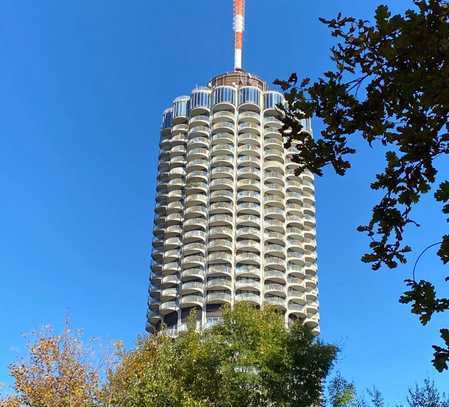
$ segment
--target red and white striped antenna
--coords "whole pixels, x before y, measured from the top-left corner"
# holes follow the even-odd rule
[[[235,43],[235,51],[234,70],[242,70],[242,60],[243,38],[243,34],[245,26],[245,0],[234,0],[234,21]]]

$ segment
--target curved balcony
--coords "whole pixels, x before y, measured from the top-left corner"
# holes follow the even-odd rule
[[[211,215],[209,219],[209,226],[233,226],[233,217],[228,215]]]
[[[186,233],[184,233],[183,240],[184,244],[196,242],[200,242],[204,243],[206,240],[206,232],[197,230],[193,230]]]
[[[306,213],[306,211],[304,211],[303,219],[304,225],[312,228],[315,227],[316,223],[316,219],[315,216]]]
[[[257,254],[255,255],[260,254],[261,246],[260,242],[253,240],[242,240],[237,242],[236,247],[238,252],[244,251],[245,252],[251,252]]]
[[[240,202],[247,202],[260,203],[260,195],[262,195],[258,192],[252,191],[239,191],[237,195],[237,201]]]
[[[304,278],[306,274],[305,272],[304,265],[302,264],[298,264],[291,262],[289,262],[287,268],[287,270],[289,277],[295,277]]]
[[[204,137],[194,137],[190,139],[189,140],[187,144],[188,150],[196,149],[197,148],[204,149],[208,149],[209,147],[209,143],[208,138]]]
[[[236,290],[237,289],[261,292],[261,284],[259,279],[251,278],[239,278],[236,282],[235,287],[236,285]]]
[[[233,202],[234,198],[234,194],[233,191],[227,190],[217,190],[219,191],[215,191],[211,192],[210,197],[210,201],[211,203],[218,202]]]
[[[269,150],[264,150],[264,163],[271,162],[276,162],[282,165],[284,165],[285,162],[283,154],[281,156],[279,153],[272,149],[267,149]]]
[[[275,195],[280,197],[280,198],[284,199],[285,195],[283,185],[278,183],[265,182],[264,186],[265,192],[266,195],[273,196]]]
[[[297,290],[305,290],[306,286],[305,280],[303,278],[290,275],[289,276],[287,280],[289,287],[291,287]]]
[[[288,296],[289,300],[293,300],[296,302],[305,304],[306,302],[306,296],[303,290],[302,289],[289,288],[288,291]]]
[[[265,239],[267,243],[271,243],[283,246],[285,246],[285,234],[277,232],[266,230],[264,234]]]
[[[236,128],[235,124],[232,122],[227,121],[223,120],[217,120],[212,126],[212,134],[227,132],[233,135]]]
[[[239,181],[241,178],[246,179],[253,179],[259,181],[260,181],[260,176],[259,172],[254,170],[255,169],[249,166],[247,167],[240,167],[237,172]]]
[[[197,230],[201,229],[205,231],[207,227],[207,221],[204,219],[192,218],[194,219],[188,219],[184,221],[183,226],[183,231],[186,232],[193,230]]]
[[[255,123],[260,123],[261,121],[261,117],[259,113],[254,112],[250,111],[246,111],[239,114],[238,119],[239,122],[246,121],[244,122]]]
[[[167,212],[168,214],[176,212],[182,212],[184,208],[181,202],[177,201],[175,201],[167,204]]]
[[[172,144],[173,145],[185,144],[186,142],[186,140],[185,133],[179,133],[178,131],[178,134],[172,136],[169,140]]]
[[[166,239],[164,246],[165,250],[172,250],[177,248],[181,246],[181,240],[178,238],[168,238],[170,239]]]
[[[260,266],[260,256],[257,254],[251,252],[247,252],[245,253],[241,253],[236,256],[236,259],[237,263],[251,265]]]
[[[193,218],[197,219],[198,218],[202,218],[207,219],[208,214],[207,209],[205,206],[198,205],[196,206],[187,207],[184,215],[185,219],[189,219]]]
[[[175,249],[173,250],[169,250],[165,251],[164,260],[166,262],[174,262],[178,260],[179,258],[179,249]]]
[[[192,148],[194,149],[189,149],[189,151],[187,153],[187,161],[189,161],[197,159],[205,159],[207,160],[209,156],[209,150],[205,148]]]
[[[304,248],[307,250],[311,251],[315,251],[316,249],[316,239],[304,238]]]
[[[234,207],[232,203],[226,202],[217,202],[210,205],[209,212],[211,215],[220,213],[224,214],[228,214],[232,215],[233,213]]]
[[[265,282],[271,281],[269,282],[285,283],[286,277],[286,273],[282,271],[270,269],[265,269],[264,274]]]
[[[201,267],[195,267],[193,268],[188,268],[184,270],[181,274],[181,278],[183,282],[186,281],[193,279],[204,279],[205,273],[204,274],[204,269]]]
[[[265,266],[268,268],[284,271],[286,270],[286,264],[285,260],[277,257],[266,256],[265,259]]]
[[[285,218],[285,210],[281,208],[272,206],[265,206],[264,210],[264,214],[266,218],[267,217],[280,220],[281,221],[283,221]]]
[[[223,238],[232,239],[233,235],[233,231],[232,227],[213,227],[209,229],[209,238],[212,239],[221,239]]]
[[[187,196],[186,201],[186,206],[190,206],[207,205],[208,199],[206,194],[195,194]]]
[[[208,182],[208,175],[207,171],[200,171],[196,170],[198,171],[191,171],[191,172],[187,174],[186,181],[187,183],[192,182]]]
[[[247,155],[241,155],[243,156],[239,156],[237,162],[239,167],[249,166],[253,166],[254,167],[258,170],[260,169],[260,160],[256,160],[254,157]]]
[[[233,168],[234,164],[234,156],[232,155],[221,155],[219,156],[213,157],[211,160],[211,167],[214,168],[218,166],[227,166]]]
[[[275,183],[279,184],[284,185],[283,173],[280,171],[271,169],[269,170],[265,170],[264,176],[264,180],[269,183]]]
[[[260,182],[261,181],[250,179],[242,179],[237,182],[237,186],[240,191],[242,189],[255,191],[260,193],[260,187],[261,189]]]
[[[178,272],[179,266],[177,259],[176,261],[163,263],[162,270],[163,275],[175,274]]]
[[[284,198],[281,194],[275,193],[277,194],[269,193],[265,193],[264,196],[264,204],[268,206],[272,205],[273,206],[277,206],[279,207],[284,205]]]
[[[232,253],[233,248],[233,244],[232,240],[222,239],[213,239],[215,240],[210,240],[208,244],[208,251],[211,252],[219,251]]]
[[[245,264],[238,264],[236,268],[236,274],[239,278],[244,277],[260,279],[261,272],[259,267],[257,266]]]
[[[286,301],[284,298],[272,296],[265,296],[264,299],[264,304],[275,306],[280,309],[285,311],[287,309],[286,306]]]
[[[264,221],[264,225],[266,229],[267,230],[274,231],[280,233],[285,233],[285,226],[283,220],[275,219],[265,219]]]
[[[283,285],[274,283],[264,284],[264,290],[265,294],[272,294],[279,297],[285,297],[286,295],[286,287]]]
[[[204,299],[202,295],[186,295],[181,298],[181,308],[193,307],[197,306],[202,307],[204,302]]]
[[[210,265],[208,268],[207,275],[208,277],[215,276],[231,276],[232,274],[232,266],[228,264],[213,264],[215,265]]]
[[[204,195],[208,193],[208,186],[207,182],[198,182],[200,181],[192,182],[192,181],[187,184],[186,185],[185,192],[187,196],[187,200],[190,195],[197,194],[204,194]]]
[[[232,122],[235,121],[235,114],[234,112],[226,111],[218,111],[220,112],[216,112],[212,117],[212,122],[214,122],[218,120],[222,120],[225,119]]]
[[[168,226],[166,230],[165,231],[165,236],[163,237],[167,238],[165,239],[179,236],[182,234],[182,230],[181,226],[177,225],[172,225],[174,226]]]
[[[160,304],[159,309],[160,314],[163,316],[173,312],[176,312],[178,308],[176,301],[171,301],[167,302],[164,302]]]
[[[235,149],[233,145],[229,144],[217,143],[212,147],[211,151],[211,155],[212,157],[216,157],[220,155],[233,155]]]
[[[294,228],[304,230],[302,229],[306,229],[303,226],[303,216],[299,217],[295,216],[287,216],[286,219],[286,221],[288,229]]]
[[[214,177],[227,178],[233,179],[234,175],[234,170],[232,167],[226,166],[219,166],[221,167],[216,167],[211,170],[211,174],[212,180]]]
[[[238,128],[239,134],[243,133],[247,133],[255,135],[260,137],[262,133],[261,134],[262,131],[261,126],[256,123],[255,123],[244,122],[239,124]]]
[[[272,256],[281,258],[285,258],[285,248],[283,245],[275,244],[265,244],[265,254]]]
[[[304,323],[308,328],[313,330],[319,327],[319,319],[318,315],[308,316],[310,315],[308,315],[304,322]]]
[[[184,167],[186,164],[186,159],[184,155],[180,156],[171,157],[170,164],[172,168],[177,167]]]
[[[260,223],[261,221],[259,216],[249,215],[239,215],[237,219],[237,225],[240,226],[256,227],[260,227]]]
[[[259,215],[261,211],[261,207],[259,204],[253,203],[244,202],[239,204],[238,205],[237,209],[239,216],[240,214],[245,215]]]
[[[286,198],[288,203],[301,204],[302,201],[303,203],[303,198],[301,193],[292,191],[287,191],[287,193]]]
[[[179,202],[183,197],[183,192],[178,190],[174,190],[176,191],[172,191],[167,194],[167,198],[170,204],[172,201]]]
[[[283,127],[283,123],[278,117],[274,116],[265,116],[264,119],[264,126],[267,127],[278,129],[279,129]]]
[[[183,188],[185,184],[184,180],[181,178],[171,178],[173,179],[169,180],[167,184],[166,184],[169,191],[175,190],[179,190]]]
[[[233,256],[230,254],[223,252],[215,252],[208,255],[208,263],[209,265],[218,264],[229,263],[227,264],[232,265],[233,260]]]
[[[306,310],[306,308],[304,304],[301,304],[293,302],[289,302],[287,307],[290,314],[294,314],[297,318],[301,319],[305,319],[307,315]]]
[[[192,255],[194,256],[184,256],[182,260],[182,267],[183,269],[196,268],[203,267],[205,263],[205,258],[202,256]]]
[[[239,292],[235,294],[235,301],[238,302],[247,302],[256,305],[260,305],[261,303],[261,297],[259,294],[251,293],[248,292],[240,293]]]
[[[211,191],[220,190],[225,190],[225,189],[229,190],[233,190],[234,185],[234,181],[233,180],[225,179],[221,179],[217,180],[214,180],[210,182],[210,189]]]
[[[159,300],[152,299],[150,303],[150,306],[151,310],[156,311],[154,312],[159,312],[159,309],[161,304]]]
[[[172,157],[185,155],[186,151],[186,147],[183,145],[175,145],[177,146],[173,146],[170,150],[170,156]]]
[[[318,297],[318,292],[316,289],[312,289],[307,291],[306,291],[305,295],[308,302],[312,302],[317,301]]]
[[[219,144],[234,145],[235,140],[235,137],[233,133],[229,133],[225,132],[226,133],[219,133],[213,134],[211,138],[213,147],[214,146]]]
[[[177,297],[178,292],[177,288],[168,288],[161,290],[161,300],[164,301],[175,300]]]
[[[185,256],[194,255],[205,255],[206,248],[204,243],[190,243],[183,246],[183,253]]]
[[[179,279],[177,275],[164,275],[166,276],[162,277],[161,283],[162,287],[170,286],[179,284]]]
[[[258,227],[245,227],[237,229],[237,237],[242,238],[246,238],[260,241],[260,228]]]
[[[249,144],[252,145],[257,148],[260,148],[261,139],[260,135],[252,133],[253,132],[241,132],[238,137],[238,141],[239,145],[245,144]]]
[[[183,282],[181,286],[181,293],[182,295],[195,293],[198,294],[202,294],[203,292],[204,286],[203,282],[195,281],[189,281],[187,282]]]
[[[192,116],[190,120],[190,126],[192,127],[195,125],[209,126],[210,118],[208,115],[203,115],[199,114],[199,115]]]
[[[273,149],[278,151],[280,156],[284,156],[284,146],[282,136],[279,134],[275,135],[273,135],[265,136],[264,141],[264,149],[268,149],[269,150]]]
[[[250,156],[260,158],[261,156],[260,152],[260,148],[258,148],[252,145],[245,144],[238,147],[238,152],[239,156]]]
[[[230,304],[232,300],[232,296],[231,293],[221,292],[216,292],[210,291],[212,292],[209,292],[206,298],[207,303],[210,304],[226,304],[226,303]]]
[[[196,170],[203,171],[208,171],[209,165],[209,163],[207,159],[195,159],[188,162],[187,163],[187,172],[189,173]]]
[[[172,134],[183,133],[187,132],[188,130],[188,125],[186,124],[178,124],[172,127]]]
[[[199,137],[203,136],[204,137],[208,137],[210,133],[210,128],[206,125],[200,125],[199,123],[195,123],[191,128],[188,134],[189,138]]]
[[[159,314],[159,312],[149,311],[147,314],[147,318],[151,323],[151,324],[155,325],[160,322],[161,318]]]
[[[232,287],[232,280],[228,279],[220,278],[209,278],[207,282],[207,288],[210,289],[222,290],[231,289]]]

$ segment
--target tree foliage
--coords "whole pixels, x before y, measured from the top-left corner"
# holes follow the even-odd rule
[[[15,382],[14,386],[15,394],[0,401],[0,407],[92,407],[98,403],[100,395],[100,376],[98,371],[90,361],[89,352],[83,344],[80,332],[71,330],[70,326],[66,326],[62,334],[56,335],[49,329],[34,333],[31,337],[28,349],[28,358],[14,363],[10,366],[10,372]]]
[[[174,340],[163,335],[154,336],[140,341],[136,350],[125,354],[122,363],[110,377],[109,386],[112,397],[112,405],[123,407],[184,407],[297,406],[309,407],[320,400],[323,379],[327,376],[338,350],[333,346],[322,344],[300,325],[294,325],[290,331],[285,329],[283,317],[271,308],[265,308],[259,311],[248,305],[240,304],[233,310],[225,310],[223,323],[201,333],[191,327]]]
[[[385,266],[391,269],[405,263],[411,248],[404,243],[404,234],[410,225],[420,226],[412,216],[412,211],[423,195],[430,192],[438,174],[437,160],[449,154],[449,4],[443,0],[413,0],[415,8],[394,16],[386,5],[376,9],[374,22],[339,15],[334,19],[321,19],[330,29],[338,44],[330,50],[335,67],[313,83],[307,78],[300,81],[295,73],[286,81],[275,81],[285,92],[287,106],[282,108],[285,114],[283,131],[286,147],[291,149],[294,144],[293,160],[299,164],[298,173],[307,169],[318,175],[322,175],[324,166],[330,166],[340,175],[344,175],[351,166],[349,157],[357,152],[351,146],[351,137],[361,136],[372,147],[379,145],[386,149],[384,170],[376,176],[371,188],[382,193],[381,200],[374,206],[370,221],[357,229],[370,237],[369,251],[361,258],[375,270]],[[402,303],[411,304],[413,313],[420,315],[422,323],[427,323],[434,313],[449,310],[449,299],[438,298],[434,285],[427,281],[407,280],[409,289],[401,299]],[[440,372],[448,368],[449,352],[449,331],[443,330],[444,347],[435,346],[434,365]],[[325,125],[320,138],[314,140],[303,128],[301,120],[314,115],[322,119]],[[445,181],[436,187],[434,197],[442,206],[443,215],[449,221],[449,181]],[[434,239],[441,242],[438,254],[444,264],[449,263],[449,234]]]

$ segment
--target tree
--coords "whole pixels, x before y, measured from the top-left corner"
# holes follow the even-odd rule
[[[414,389],[409,389],[409,394],[407,398],[407,403],[409,407],[449,407],[449,400],[445,396],[440,394],[433,381],[426,379],[423,386],[416,385]]]
[[[10,372],[15,381],[14,388],[15,394],[0,401],[0,407],[93,407],[99,405],[100,389],[100,373],[89,362],[89,352],[83,345],[80,331],[73,331],[67,324],[62,334],[57,335],[50,329],[32,334],[28,349],[29,357],[25,360],[14,363],[10,366]]]
[[[339,15],[331,20],[321,19],[330,29],[337,42],[331,51],[335,68],[313,83],[307,78],[300,81],[295,73],[286,81],[279,80],[275,82],[284,89],[287,105],[280,107],[284,113],[282,133],[293,160],[299,164],[298,173],[308,170],[317,175],[323,175],[323,167],[330,166],[340,175],[344,175],[351,166],[349,157],[357,152],[350,145],[350,137],[361,136],[371,147],[380,146],[387,149],[385,168],[371,185],[372,190],[382,191],[383,195],[372,211],[371,221],[357,228],[370,238],[369,250],[361,259],[377,270],[383,266],[392,269],[406,262],[411,249],[404,241],[405,233],[410,225],[420,226],[412,216],[412,210],[424,194],[429,193],[436,182],[438,159],[449,155],[449,4],[443,0],[414,0],[415,9],[407,10],[404,14],[392,15],[387,6],[379,6],[376,11],[374,24],[364,20]],[[427,280],[416,281],[414,277],[406,282],[408,289],[399,301],[411,305],[412,312],[418,315],[422,324],[427,324],[434,314],[449,311],[449,298],[437,298],[435,286]],[[441,335],[445,343],[444,347],[434,346],[434,365],[440,372],[448,368],[449,354],[449,329],[442,329]],[[314,140],[303,128],[301,120],[314,115],[323,120],[325,126],[320,138]],[[443,215],[449,215],[449,180],[434,188],[434,197],[442,206]],[[438,254],[443,264],[449,263],[449,234],[433,239],[439,242]]]
[[[164,335],[156,335],[140,340],[136,350],[123,354],[123,361],[109,377],[108,390],[112,396],[112,405],[123,407],[177,407],[182,406],[186,407],[289,406],[308,407],[319,401],[322,389],[322,381],[327,376],[338,351],[334,346],[323,344],[304,328],[298,324],[287,330],[282,316],[272,308],[268,307],[258,310],[247,304],[239,304],[232,310],[225,308],[223,322],[204,332],[195,331],[193,322],[189,324],[189,329],[174,339]]]
[[[354,384],[349,382],[339,373],[331,380],[331,381],[328,387],[329,400],[331,407],[346,407],[353,406],[356,401],[356,390]]]

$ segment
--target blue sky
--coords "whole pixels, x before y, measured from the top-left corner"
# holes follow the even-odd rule
[[[146,308],[160,119],[162,111],[176,96],[188,93],[197,85],[206,84],[210,78],[233,67],[232,0],[159,1],[83,0],[72,1],[46,0],[3,0],[0,5],[0,201],[0,381],[9,382],[6,365],[16,358],[23,343],[21,334],[48,323],[60,327],[66,314],[90,336],[124,339],[129,346],[144,329]],[[404,278],[410,277],[410,265],[396,271],[373,272],[359,261],[368,241],[355,231],[356,226],[366,221],[375,198],[367,183],[382,166],[382,156],[358,142],[360,152],[349,175],[342,179],[329,173],[317,182],[317,201],[322,333],[324,339],[339,344],[343,350],[337,367],[361,388],[376,384],[390,401],[403,400],[407,387],[429,375],[443,388],[449,388],[449,375],[435,374],[431,366],[432,344],[438,341],[437,328],[449,325],[448,315],[439,317],[428,327],[422,328],[406,307],[398,304]],[[248,0],[244,67],[271,82],[294,71],[314,78],[329,67],[330,34],[318,21],[319,16],[333,17],[339,12],[369,18],[378,0],[318,0],[311,2],[292,0]],[[410,243],[420,249],[439,239],[447,227],[438,206],[428,197],[415,213],[423,228],[409,230]],[[419,277],[441,281],[443,270],[431,252],[420,262]],[[412,3],[408,0],[388,0],[394,10],[403,10]],[[440,162],[441,173],[449,174],[449,163]],[[321,123],[314,121],[316,133]]]

